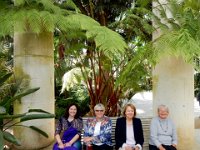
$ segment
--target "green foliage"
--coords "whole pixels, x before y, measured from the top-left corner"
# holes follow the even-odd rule
[[[143,90],[145,90],[147,91],[152,89],[151,72],[152,68],[151,67],[152,64],[154,59],[150,50],[147,50],[146,46],[141,46],[141,44],[133,54],[131,54],[132,58],[128,58],[130,59],[126,65],[120,73],[119,74],[117,79],[116,77],[115,87],[122,87],[122,92],[127,93],[126,91],[132,92],[129,94],[131,94],[129,98],[131,98],[134,94]],[[139,44],[141,42],[140,40]]]
[[[47,32],[53,32],[56,27],[63,32],[72,32],[76,31],[83,32],[92,32],[92,36],[89,36],[88,35],[88,39],[93,39],[99,46],[101,45],[102,50],[108,49],[107,46],[114,46],[115,50],[122,51],[126,46],[126,45],[119,35],[117,35],[108,29],[106,31],[105,28],[100,26],[98,22],[95,21],[91,18],[81,14],[64,9],[62,9],[54,4],[52,0],[34,0],[30,1],[26,0],[22,0],[20,1],[16,1],[16,5],[12,4],[13,5],[7,5],[7,7],[0,9],[1,16],[0,17],[1,26],[0,27],[0,35],[2,36],[14,33],[13,32],[15,26],[15,31],[20,32],[32,31],[37,33],[46,31]],[[117,48],[113,42],[108,45],[103,46],[108,38],[109,40],[111,36],[115,37],[114,41],[118,42],[119,48]],[[99,37],[105,30],[107,34],[106,39],[102,39],[101,38],[102,42],[99,41]],[[1,2],[5,4],[6,6],[6,2]],[[86,34],[91,35],[91,33]]]
[[[0,149],[3,150],[4,149],[3,138],[3,133],[0,129]]]
[[[195,72],[194,79],[194,92],[195,94],[193,95],[197,96],[197,95],[200,90],[200,74],[198,71],[196,74]]]
[[[2,148],[3,150],[4,144],[4,140],[5,140],[19,146],[21,144],[20,142],[15,136],[8,132],[6,130],[14,126],[19,126],[28,127],[36,131],[42,135],[46,137],[48,137],[48,136],[45,132],[34,126],[27,126],[21,125],[21,121],[22,122],[30,120],[39,119],[54,118],[55,116],[43,110],[39,109],[31,109],[26,112],[22,114],[14,114],[16,115],[9,114],[9,111],[12,104],[15,100],[19,100],[23,97],[39,90],[39,88],[35,88],[33,89],[29,89],[20,91],[16,91],[15,95],[11,96],[5,95],[5,97],[1,97],[0,106],[0,148]],[[7,81],[12,75],[12,73],[8,73],[0,76],[0,92],[6,88],[9,88],[10,85],[7,82]]]
[[[7,141],[11,143],[13,143],[18,146],[22,145],[21,144],[19,140],[15,138],[12,134],[6,131],[2,132],[3,134],[3,138]]]
[[[132,3],[132,6],[124,11],[121,12],[119,16],[118,15],[116,21],[109,24],[109,27],[112,28],[116,29],[116,31],[120,33],[126,40],[128,42],[130,42],[139,36],[142,40],[147,41],[151,41],[151,36],[153,29],[153,27],[151,21],[153,14],[151,9],[151,5],[152,1],[151,0],[147,0],[143,1],[141,0],[137,0]]]
[[[79,106],[81,114],[79,115],[83,116],[90,111],[89,104],[90,103],[89,96],[87,92],[87,91],[84,86],[80,85],[77,85],[72,88],[71,88],[67,91],[66,91],[59,96],[56,100],[56,118],[59,118],[64,115],[67,106],[72,103],[76,103]]]
[[[200,41],[199,43],[200,35],[200,9],[200,5],[199,1],[193,0],[177,1],[173,0],[169,0],[167,5],[163,5],[159,4],[157,7],[159,14],[157,14],[158,18],[162,18],[163,20],[163,24],[165,23],[166,24],[166,28],[161,28],[162,30],[162,36],[155,40],[153,44],[153,47],[158,57],[157,58],[158,62],[163,55],[172,55],[178,57],[182,57],[186,62],[191,63],[198,69],[198,65],[197,67],[194,61],[194,58],[199,58],[200,56]],[[171,12],[171,18],[167,13],[167,12]],[[157,24],[159,28],[159,26],[161,24]]]
[[[127,46],[125,42],[124,42],[122,37],[119,37],[119,36],[116,32],[112,31],[105,27],[100,27],[102,28],[96,27],[97,28],[92,28],[92,30],[86,33],[88,38],[94,37],[96,46],[96,48],[102,50],[105,56],[106,55],[112,62],[114,58],[116,60],[122,57],[124,53],[124,48],[127,48]],[[95,33],[99,32],[98,33],[98,34]]]
[[[107,106],[107,110],[107,115],[115,115],[116,105],[119,99],[126,97],[131,98],[134,93],[141,90],[147,90],[151,89],[151,68],[148,61],[152,53],[143,46],[151,39],[151,34],[153,30],[151,23],[151,15],[152,15],[150,2],[138,1],[135,5],[130,1],[123,2],[117,0],[112,3],[114,1],[86,1],[78,0],[74,1],[81,11],[83,13],[93,18],[103,26],[107,26],[113,29],[112,33],[105,27],[92,26],[88,31],[89,26],[81,26],[86,30],[86,38],[83,36],[75,36],[71,39],[64,37],[65,40],[61,39],[61,43],[65,46],[65,52],[64,52],[66,59],[70,56],[72,60],[74,60],[72,68],[79,67],[82,73],[82,80],[76,80],[84,84],[86,87],[90,96],[90,107],[92,108],[96,103],[101,102]],[[130,47],[125,44],[122,37],[125,37],[126,43],[130,44]],[[120,38],[114,31],[116,31],[122,35]],[[72,72],[67,69],[67,73]],[[70,84],[65,84],[68,88]],[[131,94],[127,96],[128,91]],[[68,80],[72,81],[69,76]]]
[[[73,1],[77,6],[83,14],[87,15],[101,23],[101,25],[107,25],[116,20],[116,16],[119,16],[121,12],[125,11],[126,9],[131,7],[132,0],[128,0],[124,1],[120,0],[106,0],[102,1],[96,0],[73,0]],[[105,24],[102,24],[103,23],[102,18],[105,17]]]

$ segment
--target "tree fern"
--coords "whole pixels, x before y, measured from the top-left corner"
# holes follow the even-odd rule
[[[127,47],[127,46],[123,40],[117,33],[112,31],[105,27],[93,27],[92,30],[91,30],[86,33],[88,38],[90,39],[90,38],[94,37],[96,46],[99,50],[103,51],[106,56],[112,60],[113,56],[115,56],[115,58],[121,58],[121,55],[122,57],[124,51],[122,51],[123,49]],[[99,32],[98,33],[98,34],[95,33]]]
[[[169,0],[167,5],[167,9],[171,12],[173,18],[168,18],[166,14],[161,17],[165,20],[169,27],[168,31],[167,29],[162,29],[162,36],[161,36],[155,41],[153,45],[155,52],[157,55],[158,60],[164,55],[172,55],[178,57],[182,57],[185,61],[189,63],[193,63],[195,67],[194,57],[195,58],[199,58],[200,56],[200,45],[199,41],[200,35],[199,31],[200,29],[200,3],[199,1],[191,0],[186,0],[183,2],[181,2],[173,0]],[[163,9],[159,12],[163,14],[166,13],[166,10],[163,10]]]
[[[0,35],[3,36],[13,33],[15,26],[15,31],[20,32],[24,32],[29,31],[37,33],[42,32],[53,32],[57,28],[64,33],[72,33],[67,36],[69,37],[78,31],[80,33],[86,33],[86,37],[90,40],[94,40],[99,49],[103,51],[110,51],[111,53],[105,52],[110,57],[117,57],[114,55],[112,56],[111,54],[118,53],[120,54],[127,47],[121,36],[110,30],[100,26],[98,22],[97,22],[91,18],[86,16],[70,10],[62,9],[54,4],[52,0],[19,0],[21,1],[16,1],[16,5],[12,4],[12,3],[6,7],[1,9],[0,12],[2,15],[0,17],[1,24],[0,29]],[[4,5],[6,5],[8,1],[4,1]],[[110,41],[109,45],[107,41]]]

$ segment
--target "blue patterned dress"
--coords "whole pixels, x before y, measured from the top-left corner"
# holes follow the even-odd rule
[[[95,118],[90,118],[87,120],[85,125],[84,126],[84,137],[94,137],[94,139],[93,139],[91,144],[98,145],[98,143],[107,144],[105,145],[112,146],[111,131],[112,133],[112,123],[110,118],[105,116],[104,116],[101,122],[100,129],[100,134],[96,136],[92,136],[94,135],[95,126],[97,122],[97,119]]]
[[[75,119],[73,121],[69,122],[66,118],[62,117],[58,120],[58,122],[56,128],[55,135],[57,134],[61,135],[63,132],[62,138],[61,136],[61,141],[62,139],[63,143],[67,143],[68,142],[77,134],[81,137],[81,133],[83,128],[83,122],[81,118]],[[65,147],[64,149],[61,150],[80,150],[81,148],[81,144],[80,139],[74,143],[73,144],[73,145],[69,147]],[[54,150],[60,150],[60,148],[58,148],[58,143],[55,143],[53,149]]]

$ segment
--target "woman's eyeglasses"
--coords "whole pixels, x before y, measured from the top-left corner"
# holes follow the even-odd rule
[[[97,112],[103,112],[103,110],[94,110]]]

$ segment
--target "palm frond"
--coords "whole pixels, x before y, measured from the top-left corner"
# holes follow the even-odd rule
[[[82,74],[87,74],[88,77],[89,75],[89,68],[85,68],[87,69],[83,71],[85,72],[82,72],[81,68],[74,68],[65,73],[63,77],[63,81],[61,82],[63,82],[62,86],[61,93],[63,93],[65,89],[68,90],[74,86],[75,85],[81,84],[84,85],[86,84],[86,79],[84,79],[84,75]]]
[[[101,27],[102,26],[98,27],[94,27],[86,33],[88,39],[93,38],[94,38],[95,43],[97,48],[101,51],[103,51],[103,52],[106,56],[112,60],[114,59],[121,58],[124,53],[124,49],[128,48],[127,47],[127,45],[121,36],[115,32],[105,27]]]
[[[191,0],[179,1],[173,0],[169,0],[167,4],[164,6],[160,5],[159,7],[165,7],[166,9],[167,10],[161,9],[159,10],[160,14],[164,14],[160,16],[159,16],[157,20],[162,17],[162,18],[169,28],[168,30],[161,28],[162,35],[157,39],[153,42],[154,53],[156,54],[155,61],[159,61],[162,56],[165,55],[170,55],[178,57],[182,56],[181,57],[188,63],[190,63],[196,66],[194,61],[195,59],[200,57],[200,45],[199,41],[200,37],[200,12],[199,1]],[[168,15],[167,17],[167,12],[171,14],[171,19]],[[160,21],[156,21],[155,23],[159,22]],[[159,23],[157,26],[160,27]]]
[[[26,1],[27,0],[15,0],[14,2],[16,6],[24,5]]]

